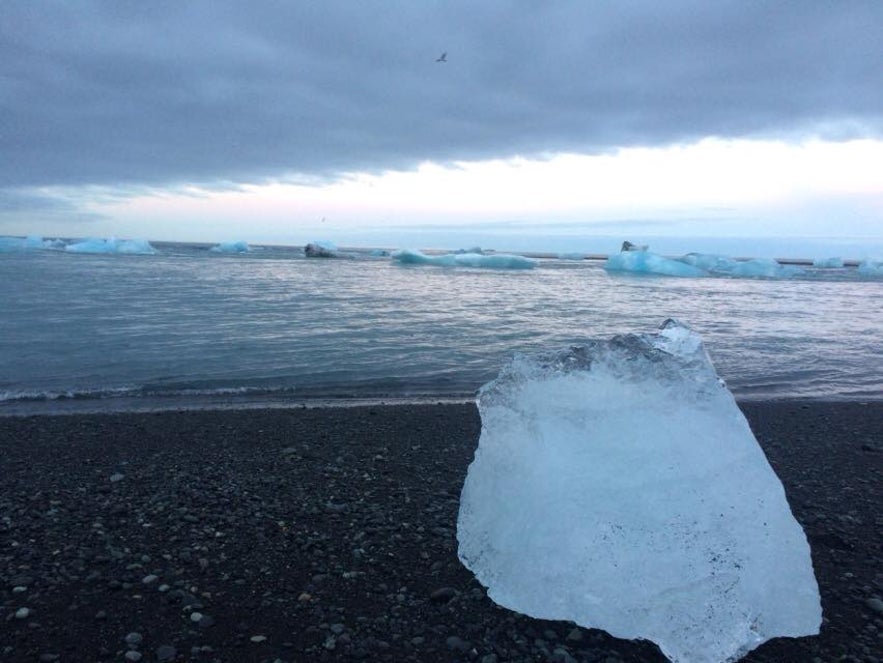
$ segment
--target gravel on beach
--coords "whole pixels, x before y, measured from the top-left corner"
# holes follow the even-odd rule
[[[665,660],[654,644],[621,640],[569,623],[533,619],[496,606],[457,558],[456,523],[460,490],[479,438],[480,421],[474,405],[410,405],[342,408],[164,412],[0,418],[0,662],[183,661],[227,662],[328,661],[595,661],[603,663]],[[810,540],[825,618],[820,636],[770,641],[746,657],[745,661],[883,661],[883,403],[758,402],[740,404],[788,495],[789,503]]]

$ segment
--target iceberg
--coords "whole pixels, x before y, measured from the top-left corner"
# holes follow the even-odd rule
[[[718,269],[713,272],[729,276],[755,278],[759,277],[766,278],[790,278],[802,274],[803,270],[792,265],[783,265],[772,259],[752,259],[743,261],[730,260],[726,266]]]
[[[431,265],[449,267],[464,267],[498,269],[533,269],[536,264],[534,260],[518,255],[503,254],[453,253],[438,255],[427,255],[419,251],[406,249],[397,251],[392,254],[392,259],[402,264]]]
[[[147,241],[142,239],[126,240],[119,240],[115,238],[102,239],[96,238],[91,238],[86,240],[70,244],[65,247],[65,251],[76,253],[111,254],[128,254],[151,255],[158,253]]]
[[[668,258],[635,246],[609,257],[605,265],[605,270],[682,277],[720,276],[747,278],[789,278],[803,274],[803,269],[790,265],[783,265],[772,259],[760,259],[740,260],[713,254],[689,253],[678,258]]]
[[[478,448],[462,489],[457,527],[458,555],[499,605],[537,618],[567,620],[623,638],[652,640],[675,663],[708,663],[736,660],[772,637],[816,635],[821,621],[820,599],[806,536],[791,512],[784,492],[730,392],[716,374],[698,334],[671,319],[656,333],[622,335],[555,352],[515,356],[478,395],[482,427]]]
[[[667,258],[645,250],[629,249],[610,256],[603,267],[609,271],[684,277],[696,277],[707,276],[708,272],[704,269],[684,262]]]
[[[677,260],[704,269],[714,275],[749,278],[788,278],[802,274],[803,270],[792,265],[783,265],[773,259],[763,258],[744,260],[738,260],[723,256],[708,254],[688,253]]]
[[[220,253],[246,253],[250,251],[250,248],[247,242],[238,239],[237,241],[225,242],[220,243],[217,245],[210,248],[209,251]]]
[[[834,268],[844,268],[844,260],[839,257],[831,257],[829,258],[818,258],[813,261],[813,267],[829,269]]]
[[[0,253],[27,251],[48,248],[54,247],[52,241],[44,241],[41,236],[32,235],[25,238],[4,236],[0,238]]]
[[[320,240],[306,244],[304,250],[306,257],[325,258],[333,258],[342,257],[337,247],[333,242]]]
[[[864,277],[877,278],[883,278],[883,260],[865,259],[858,265],[857,270],[858,274]]]
[[[8,236],[4,236],[0,237],[0,253],[24,252],[47,249],[47,250],[58,249],[63,249],[65,245],[63,241],[59,239],[50,239],[44,240],[41,236],[35,235],[30,235],[24,238]]]
[[[727,269],[727,266],[734,262],[731,258],[714,254],[689,253],[677,259],[680,261],[710,272],[713,271],[720,272]]]

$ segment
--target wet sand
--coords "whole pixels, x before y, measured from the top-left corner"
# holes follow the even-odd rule
[[[495,606],[456,555],[456,522],[459,492],[478,440],[480,422],[474,405],[439,405],[275,410],[174,412],[0,418],[0,661],[320,661],[329,660],[442,661],[664,661],[654,644],[623,641],[570,623],[535,620]],[[771,463],[784,484],[793,511],[807,533],[823,600],[824,622],[820,636],[770,641],[745,658],[749,661],[883,661],[883,404],[771,402],[741,405]]]

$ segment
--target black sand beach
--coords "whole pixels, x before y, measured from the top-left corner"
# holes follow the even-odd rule
[[[473,405],[441,405],[244,411],[213,411],[0,418],[0,661],[321,661],[344,660],[421,661],[664,661],[654,644],[622,641],[569,623],[534,620],[495,606],[456,557],[456,522],[459,492],[478,440],[480,421]],[[770,641],[748,656],[746,661],[883,661],[883,404],[778,402],[741,404],[759,440],[785,487],[793,510],[809,537],[824,610],[823,632],[817,637]]]

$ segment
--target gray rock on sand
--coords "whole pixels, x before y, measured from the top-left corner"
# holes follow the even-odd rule
[[[174,660],[177,654],[177,651],[175,647],[170,645],[162,645],[156,649],[156,658],[159,663],[166,663]]]
[[[883,600],[876,597],[874,597],[866,600],[866,605],[873,610],[878,613],[883,614]]]
[[[140,633],[136,632],[131,632],[126,635],[124,639],[127,645],[131,647],[137,647],[143,641],[143,637]]]

